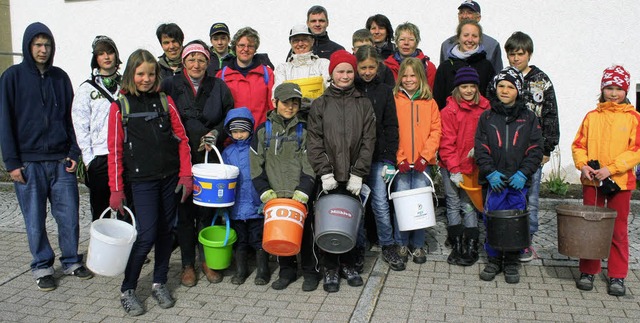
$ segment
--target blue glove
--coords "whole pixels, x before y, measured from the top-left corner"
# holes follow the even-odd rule
[[[493,191],[501,191],[505,186],[504,179],[506,179],[505,175],[496,170],[487,176],[486,177],[486,178],[489,182],[490,186]]]
[[[512,175],[509,179],[509,185],[513,188],[519,190],[523,189],[525,184],[527,180],[526,176],[520,171],[517,171],[516,173]]]

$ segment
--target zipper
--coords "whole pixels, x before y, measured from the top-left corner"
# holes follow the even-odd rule
[[[414,157],[415,153],[415,149],[414,122],[414,102],[410,97],[411,106],[410,104],[411,110],[411,143],[412,141],[411,150],[412,154],[411,155],[411,159],[412,161],[416,159]]]

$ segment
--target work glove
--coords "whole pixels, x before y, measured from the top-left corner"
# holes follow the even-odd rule
[[[298,190],[295,190],[293,194],[292,199],[299,202],[303,204],[305,204],[308,202],[309,196],[303,192]]]
[[[268,189],[268,190],[262,193],[260,197],[260,200],[264,203],[266,203],[271,200],[277,198],[277,195],[274,190],[270,189]]]
[[[469,158],[473,158],[474,156],[475,149],[474,148],[470,148],[472,149],[468,152],[467,157]]]
[[[382,169],[381,175],[385,183],[388,183],[393,177],[396,171],[394,165],[388,163],[384,163],[384,165]]]
[[[126,199],[124,191],[111,191],[109,201],[109,205],[112,210],[117,211],[121,214],[125,214],[124,206],[126,202],[125,203]]]
[[[505,175],[496,170],[489,175],[485,177],[489,182],[490,186],[493,191],[501,191],[505,186],[504,179],[506,179]]]
[[[201,137],[200,144],[198,148],[199,153],[200,152],[206,149],[208,151],[210,150],[213,145],[214,147],[217,139],[217,134],[218,136],[217,130],[214,129],[205,135]]]
[[[358,195],[359,197],[362,186],[362,177],[351,174],[350,173],[350,177],[347,183],[347,190],[357,197]]]
[[[406,173],[410,171],[410,166],[407,160],[405,159],[398,164],[398,169],[400,173]]]
[[[193,180],[191,176],[187,176],[183,177],[179,177],[178,183],[175,190],[175,193],[179,193],[182,189],[182,196],[180,202],[184,203],[188,197],[193,191]]]
[[[463,177],[461,173],[459,172],[451,174],[450,175],[450,181],[456,185],[456,187],[460,187],[460,185],[463,181]]]
[[[527,180],[526,176],[520,171],[517,171],[516,173],[512,175],[509,179],[509,186],[510,186],[515,189],[519,190],[523,189],[525,184]]]
[[[428,164],[427,160],[426,160],[422,156],[418,157],[414,163],[414,171],[420,173],[424,172]]]
[[[326,174],[321,176],[322,186],[323,191],[327,192],[336,189],[338,186],[338,182],[335,180],[333,172],[329,174]]]

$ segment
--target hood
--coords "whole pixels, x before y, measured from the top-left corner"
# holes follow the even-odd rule
[[[39,34],[44,34],[48,36],[51,40],[51,54],[49,59],[46,65],[46,69],[52,66],[56,47],[54,38],[52,32],[44,23],[36,22],[29,25],[25,30],[23,38],[22,50],[23,56],[23,62],[27,64],[30,67],[36,69],[37,67],[31,53],[30,45],[32,40]]]
[[[245,107],[237,107],[239,108],[234,108],[229,111],[225,119],[224,124],[224,128],[226,132],[230,135],[230,132],[228,128],[230,122],[234,119],[244,119],[250,122],[254,127],[255,129],[255,121],[249,109]]]

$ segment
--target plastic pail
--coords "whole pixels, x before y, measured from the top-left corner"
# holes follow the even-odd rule
[[[487,228],[487,241],[490,246],[497,250],[504,251],[515,251],[524,249],[530,246],[529,224],[529,212],[525,210],[497,210],[486,212]]]
[[[327,194],[318,198],[314,206],[315,212],[315,243],[323,250],[332,253],[338,254],[347,252],[355,246],[356,242],[358,228],[363,212],[362,203],[355,198],[344,194]]]
[[[473,173],[468,175],[466,174],[462,174],[463,178],[463,183],[460,184],[460,188],[464,190],[469,197],[475,208],[479,211],[483,211],[483,207],[482,188],[478,182],[478,168]]]
[[[393,199],[394,203],[394,207],[399,231],[410,231],[435,226],[436,222],[435,211],[432,196],[434,192],[433,181],[425,172],[421,173],[429,179],[431,186],[400,191],[391,193],[391,186],[398,172],[398,170],[389,183],[388,188],[389,199]]]
[[[224,164],[217,148],[214,145],[213,148],[222,164],[217,164],[207,163],[208,157],[208,152],[205,153],[205,163],[193,165],[192,170],[194,176],[193,195],[193,202],[198,205],[208,207],[214,207],[219,208],[231,206],[235,203],[235,191],[239,170],[236,166]]]
[[[314,77],[301,78],[290,80],[285,81],[285,82],[298,84],[300,87],[302,92],[302,96],[305,98],[315,99],[322,95],[324,91],[324,78],[321,76],[312,76]]]
[[[225,218],[226,226],[213,225],[218,215],[214,216],[212,223],[212,226],[202,229],[199,234],[198,237],[199,242],[203,245],[206,265],[210,268],[216,270],[220,270],[228,268],[231,262],[232,256],[232,246],[237,240],[236,231],[230,228],[230,222],[227,214],[225,212]]]
[[[603,259],[609,256],[616,215],[617,211],[607,208],[594,206],[580,205],[560,205],[556,207],[557,217],[558,247],[559,253],[567,256],[585,259]]]
[[[271,200],[264,205],[264,217],[265,215],[263,234],[263,240],[262,245],[264,250],[270,254],[280,256],[293,256],[300,252],[304,223],[307,211],[305,205],[295,200],[284,198],[277,198]]]
[[[132,224],[127,223],[114,217],[114,213],[110,213],[110,218],[104,218],[105,214],[111,211],[110,207],[104,210],[99,219],[91,223],[90,232],[90,239],[86,264],[93,273],[105,276],[114,276],[124,273],[133,244],[137,238],[136,223],[135,218],[130,209],[125,206],[123,207],[129,214],[132,220]]]

